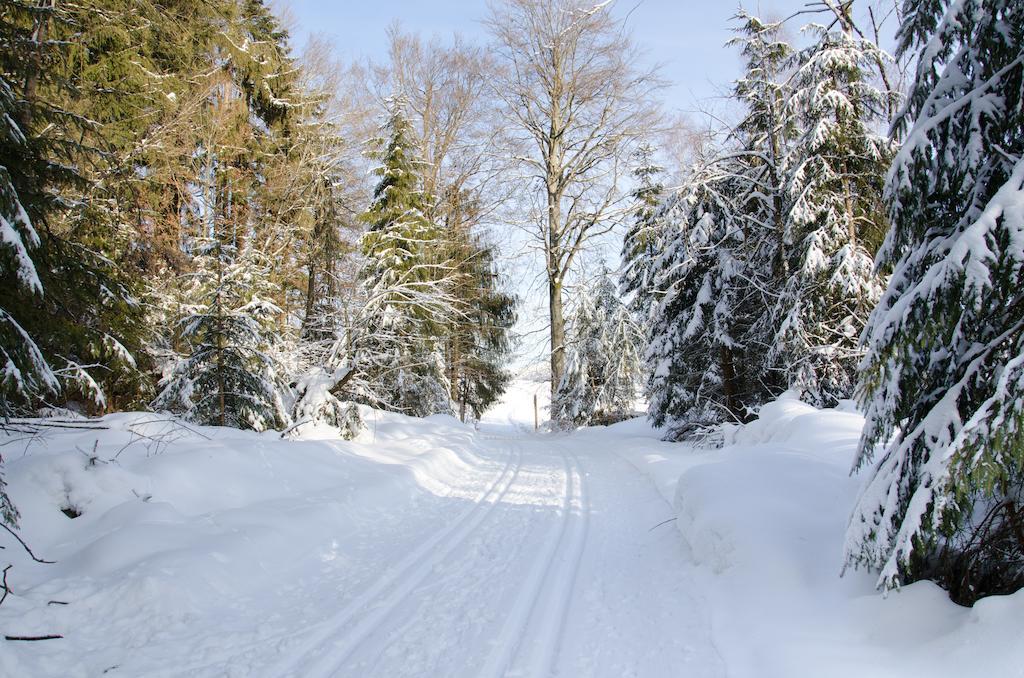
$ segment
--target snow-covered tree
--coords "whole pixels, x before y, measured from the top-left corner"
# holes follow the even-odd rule
[[[871,83],[871,72],[883,58],[875,44],[854,36],[850,28],[831,30],[813,24],[809,29],[818,39],[813,45],[795,55],[789,106],[800,129],[788,165],[787,187],[790,201],[784,235],[789,275],[772,312],[776,336],[768,358],[787,374],[789,385],[800,390],[804,399],[818,406],[829,405],[852,394],[860,354],[859,339],[869,313],[881,295],[882,281],[874,272],[872,256],[886,223],[881,201],[881,181],[891,155],[889,142],[873,130],[883,121],[887,106],[886,96]]]
[[[656,164],[654,156],[655,150],[652,146],[645,144],[634,153],[637,165],[633,172],[637,185],[632,197],[635,203],[632,216],[632,222],[624,237],[620,278],[620,290],[627,304],[641,323],[648,318],[655,295],[652,266],[663,244],[664,238],[658,217],[658,212],[666,190],[659,179],[664,170]]]
[[[644,369],[641,355],[644,339],[642,330],[626,306],[620,299],[608,272],[604,269],[593,285],[584,290],[571,317],[567,368],[556,390],[551,406],[551,419],[564,427],[615,422],[632,414],[644,375]]]
[[[879,586],[889,588],[921,578],[936,578],[958,601],[969,604],[984,594],[1012,591],[1024,584],[1024,543],[1019,536],[1024,507],[1024,197],[1024,9],[1018,0],[972,0],[958,3],[906,2],[899,36],[902,53],[916,52],[917,69],[908,102],[897,118],[895,130],[906,137],[887,177],[886,192],[892,226],[877,259],[882,270],[892,270],[889,285],[870,320],[857,395],[868,417],[855,466],[867,467],[877,458],[851,518],[846,549],[846,562],[879,570]]]
[[[6,284],[32,295],[42,295],[43,288],[31,255],[32,250],[40,245],[40,239],[20,198],[10,167],[17,171],[31,151],[18,122],[15,96],[8,83],[0,74],[0,185],[0,275]],[[59,388],[57,378],[34,340],[8,311],[0,304],[0,353],[3,363],[0,379],[0,417],[8,417],[12,412],[13,404],[29,402],[36,396],[55,393]]]
[[[743,410],[750,411],[788,387],[788,380],[767,358],[777,338],[772,314],[768,312],[791,276],[786,255],[786,222],[791,202],[786,187],[797,124],[790,106],[791,82],[786,72],[794,50],[782,37],[783,22],[768,22],[740,10],[734,17],[736,37],[728,43],[739,49],[745,65],[744,72],[733,86],[733,97],[744,106],[744,116],[728,135],[731,148],[722,160],[731,163],[732,201],[743,235],[743,244],[736,249],[737,258],[743,265],[742,274],[734,275],[734,283],[745,288],[734,293],[749,315],[749,321],[735,339],[748,355],[743,359],[745,392],[741,397]]]
[[[356,360],[376,385],[372,393],[361,394],[368,404],[419,416],[452,411],[441,340],[446,322],[456,311],[450,291],[453,268],[447,260],[441,230],[425,216],[431,198],[422,191],[422,161],[417,158],[415,137],[404,111],[404,102],[401,98],[389,101],[389,115],[378,143],[377,156],[381,164],[375,171],[380,178],[371,205],[362,218],[371,226],[361,242],[365,263],[361,276],[368,300],[363,312],[363,324],[357,329]]]
[[[285,424],[287,416],[281,397],[279,367],[271,352],[272,330],[268,320],[281,311],[269,300],[267,285],[269,261],[251,246],[239,253],[234,245],[211,239],[200,244],[197,271],[191,275],[186,297],[194,300],[179,321],[180,338],[187,350],[161,384],[162,390],[154,402],[153,407],[179,412],[198,423],[256,430],[277,429]]]
[[[734,178],[736,164],[729,159],[715,158],[695,170],[687,182],[669,202],[663,217],[673,228],[657,264],[656,286],[662,296],[653,317],[646,357],[652,369],[648,383],[649,413],[655,425],[666,429],[666,437],[676,439],[694,427],[742,417],[741,391],[742,347],[737,343],[743,327],[741,275],[745,264],[738,258],[744,237],[735,198],[738,188]]]
[[[20,125],[16,98],[10,85],[0,71],[0,277],[6,289],[20,289],[29,295],[42,295],[43,289],[30,252],[41,242],[21,199],[11,169],[17,173],[23,166],[31,150]],[[57,378],[33,338],[4,307],[5,299],[0,301],[0,416],[0,426],[12,414],[15,408],[41,395],[56,393],[59,388]],[[17,523],[18,513],[8,497],[4,480],[0,471],[0,521],[13,526]]]
[[[733,97],[744,105],[744,115],[719,148],[711,143],[692,169],[689,179],[667,201],[659,217],[669,225],[655,261],[657,295],[661,295],[651,319],[651,339],[647,355],[653,371],[648,384],[649,412],[656,425],[664,427],[668,438],[676,438],[694,429],[724,421],[745,419],[764,399],[786,388],[766,361],[775,333],[768,313],[788,275],[784,254],[783,235],[788,204],[784,183],[795,123],[786,106],[790,91],[780,75],[792,50],[779,36],[781,23],[768,23],[742,12],[735,16],[737,37],[729,43],[739,48],[745,63],[744,73],[734,84]]]

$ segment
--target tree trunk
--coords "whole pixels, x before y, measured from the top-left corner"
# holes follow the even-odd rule
[[[565,370],[565,330],[563,312],[562,285],[561,281],[549,279],[550,342],[551,346],[550,358],[551,374],[551,392],[553,397],[559,385]]]
[[[742,421],[742,407],[739,401],[739,386],[732,352],[727,346],[721,346],[719,352],[720,367],[722,376],[722,391],[725,404],[728,411],[737,421]]]
[[[24,85],[24,97],[27,104],[23,109],[22,120],[24,134],[30,134],[33,121],[34,108],[42,65],[43,44],[48,40],[49,13],[44,10],[54,11],[56,7],[56,0],[45,0],[37,5],[43,11],[36,20],[32,36],[36,46],[31,55]]]

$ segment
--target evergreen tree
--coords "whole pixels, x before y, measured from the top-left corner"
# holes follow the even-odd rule
[[[4,290],[9,291],[0,302],[0,429],[17,409],[39,397],[56,393],[60,387],[57,378],[32,335],[24,329],[9,308],[14,292],[36,299],[44,291],[32,254],[40,244],[39,234],[33,224],[33,217],[43,217],[47,202],[45,198],[49,175],[44,146],[26,134],[24,123],[31,120],[33,102],[18,96],[15,91],[17,83],[25,81],[26,70],[31,67],[23,57],[37,49],[18,17],[6,11],[0,14],[0,116],[0,280]],[[19,513],[7,495],[0,455],[0,522],[16,527]],[[15,8],[28,13],[27,6]]]
[[[585,289],[571,317],[567,369],[556,389],[551,406],[551,419],[564,427],[612,423],[631,416],[644,374],[641,353],[644,341],[642,332],[629,310],[619,298],[608,271],[604,270],[591,288]]]
[[[866,353],[857,393],[867,419],[855,466],[866,467],[878,456],[851,518],[846,549],[847,563],[878,569],[880,586],[890,588],[922,578],[936,579],[961,603],[969,604],[982,595],[1014,591],[1024,583],[1024,546],[1019,533],[1024,507],[1024,308],[1021,303],[1024,263],[1021,236],[1024,218],[1024,4],[1010,0],[983,0],[961,3],[906,3],[899,38],[902,53],[916,52],[917,71],[906,106],[898,116],[895,129],[906,135],[888,176],[886,190],[892,227],[878,256],[879,265],[893,274],[865,334]]]
[[[494,248],[464,229],[450,224],[448,228],[448,241],[452,249],[450,258],[455,264],[455,276],[452,289],[459,311],[453,318],[445,343],[445,357],[452,399],[457,404],[459,417],[465,422],[467,410],[477,420],[503,393],[511,380],[511,374],[505,367],[512,349],[511,329],[516,319],[516,299],[502,290],[496,266]],[[460,210],[449,210],[450,215],[457,215]]]
[[[745,114],[728,136],[735,149],[722,160],[731,164],[732,199],[744,243],[736,249],[737,258],[742,264],[742,275],[733,276],[733,283],[743,287],[735,295],[749,321],[735,337],[744,354],[737,362],[744,366],[742,405],[746,414],[789,387],[784,368],[766,359],[774,350],[778,332],[770,310],[791,278],[788,258],[787,217],[792,203],[785,184],[791,165],[798,124],[791,106],[791,80],[784,75],[792,56],[792,47],[781,38],[782,22],[767,22],[741,11],[734,16],[736,37],[729,43],[739,48],[745,64],[744,74],[734,84],[733,97],[744,106]]]
[[[33,171],[46,163],[38,154],[38,150],[25,135],[19,123],[22,115],[16,96],[8,81],[9,71],[0,73],[0,113],[3,123],[0,127],[0,273],[6,289],[34,297],[42,295],[43,287],[31,252],[40,245],[40,238],[20,197],[21,192],[33,193],[42,190]],[[37,397],[56,393],[59,389],[59,382],[36,342],[6,307],[10,298],[5,298],[0,309],[0,354],[3,358],[2,380],[0,384],[0,417],[8,418],[17,406],[32,402]],[[3,25],[3,40],[6,54],[13,26]]]
[[[380,178],[371,204],[363,218],[370,226],[362,241],[362,252],[366,262],[361,275],[368,301],[364,310],[362,327],[357,330],[356,360],[374,385],[373,390],[359,395],[369,404],[418,416],[451,411],[450,388],[446,375],[441,337],[456,300],[450,294],[452,267],[445,258],[440,229],[425,217],[431,199],[421,189],[422,164],[414,151],[418,147],[403,109],[404,101],[398,99],[389,102],[389,115],[383,129],[384,136],[377,140],[380,165],[375,172]]]
[[[776,335],[768,358],[787,373],[789,385],[800,389],[805,400],[821,407],[851,396],[860,353],[858,341],[868,315],[881,293],[881,280],[874,274],[872,257],[885,222],[881,201],[881,181],[890,156],[888,141],[872,131],[883,119],[887,106],[885,96],[870,83],[871,71],[882,59],[876,45],[853,36],[851,29],[829,31],[813,24],[809,29],[818,35],[817,43],[796,55],[789,103],[800,130],[794,146],[787,179],[790,204],[783,238],[790,275],[772,312]]]
[[[742,347],[738,343],[744,319],[740,307],[744,264],[739,257],[743,234],[734,198],[738,190],[730,160],[716,158],[696,170],[682,190],[672,198],[663,217],[673,227],[658,263],[657,286],[663,293],[652,324],[646,359],[653,368],[648,382],[649,412],[654,425],[666,428],[666,438],[675,439],[697,427],[743,417],[741,394]]]
[[[269,263],[254,250],[246,250],[239,256],[235,247],[216,238],[201,244],[198,269],[192,277],[189,296],[197,301],[180,321],[180,336],[190,352],[175,367],[163,384],[163,390],[154,402],[154,407],[180,412],[197,423],[258,430],[281,428],[287,419],[279,393],[278,365],[270,353],[271,335],[268,320],[280,310],[266,297]]]
[[[723,147],[710,146],[706,156],[699,158],[687,182],[667,199],[660,215],[667,230],[654,265],[660,302],[653,309],[647,358],[653,368],[647,387],[651,419],[672,439],[724,421],[743,421],[758,405],[787,387],[765,359],[776,337],[768,312],[789,275],[784,252],[784,232],[788,204],[784,183],[795,124],[786,106],[790,91],[780,75],[792,50],[779,37],[781,23],[768,23],[742,12],[735,16],[737,37],[729,43],[739,47],[745,62],[744,74],[734,83],[733,97],[745,106],[744,118],[727,134]]]
[[[637,318],[643,321],[647,319],[656,294],[651,267],[663,244],[664,234],[659,230],[658,212],[665,190],[659,179],[664,170],[655,164],[653,147],[645,144],[636,151],[637,166],[633,173],[638,185],[632,195],[635,205],[632,216],[632,223],[623,239],[620,291]]]

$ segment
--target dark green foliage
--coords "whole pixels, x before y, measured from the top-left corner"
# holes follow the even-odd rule
[[[905,139],[889,173],[886,191],[892,225],[878,258],[882,267],[891,273],[890,283],[871,319],[866,337],[867,355],[860,374],[858,396],[867,418],[856,466],[870,468],[870,480],[851,517],[846,550],[847,563],[879,570],[879,586],[890,588],[926,577],[942,584],[955,601],[969,605],[983,595],[1012,592],[1024,585],[1024,540],[1021,529],[1024,506],[1024,338],[1024,254],[1020,239],[1024,220],[1024,5],[1013,0],[973,0],[961,3],[905,2],[900,49],[917,53],[917,69],[906,106],[898,115],[895,128]]]
[[[187,348],[186,357],[178,363],[155,402],[154,407],[180,412],[197,423],[258,430],[281,428],[287,418],[279,396],[278,365],[270,355],[271,337],[268,321],[280,310],[263,295],[268,264],[257,252],[250,250],[239,256],[235,248],[215,239],[200,244],[198,270],[192,277],[188,296],[194,300],[179,323],[180,339]]]
[[[453,241],[455,249],[453,260],[457,262],[458,276],[453,293],[463,311],[450,328],[446,346],[446,359],[452,391],[452,399],[458,406],[461,419],[465,420],[467,407],[474,419],[478,419],[504,392],[512,377],[506,367],[512,348],[511,329],[516,320],[516,299],[502,291],[495,261],[493,248],[467,234]]]
[[[444,328],[456,310],[451,291],[454,273],[438,227],[424,216],[431,198],[422,192],[422,164],[413,150],[418,147],[403,109],[403,101],[391,101],[388,119],[384,126],[385,137],[378,140],[379,180],[371,205],[362,218],[370,226],[361,243],[366,262],[360,275],[368,298],[364,311],[365,326],[359,328],[354,361],[367,375],[368,388],[357,397],[368,404],[419,416],[450,411],[450,386],[445,372],[442,339]]]

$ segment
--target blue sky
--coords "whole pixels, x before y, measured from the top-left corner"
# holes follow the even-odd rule
[[[664,95],[669,108],[692,111],[710,100],[739,74],[739,61],[735,50],[725,48],[724,43],[731,37],[729,19],[740,5],[736,2],[709,0],[616,0],[615,11],[621,16],[629,15],[628,22],[635,40],[644,48],[650,62],[662,64],[662,76],[672,84]],[[333,42],[339,56],[348,59],[364,57],[384,58],[386,46],[385,28],[397,17],[406,31],[445,37],[457,32],[476,42],[484,43],[488,37],[480,21],[487,13],[486,0],[378,0],[362,1],[284,0],[297,22],[293,29],[294,43],[298,48],[310,33],[321,33]],[[743,3],[747,8],[764,16],[788,16],[803,6],[806,0],[763,0],[759,3]]]
[[[667,108],[682,111],[699,124],[703,119],[698,110],[722,111],[722,102],[716,99],[740,73],[740,60],[736,50],[724,46],[732,36],[730,19],[741,5],[734,0],[615,0],[614,11],[627,18],[634,39],[645,51],[648,62],[662,64],[661,75],[671,86],[662,94]],[[279,0],[289,8],[295,23],[292,27],[294,47],[300,49],[310,33],[320,34],[333,43],[337,55],[345,60],[369,58],[381,61],[387,56],[386,30],[396,17],[406,31],[444,38],[458,32],[471,41],[484,45],[489,38],[480,21],[487,13],[487,0],[339,0],[335,3],[313,0]],[[543,358],[546,350],[546,335],[543,331],[546,315],[546,299],[539,267],[533,270],[525,260],[516,259],[516,291],[523,300],[518,327],[524,338],[516,364],[517,368]],[[806,0],[752,0],[743,6],[764,18],[784,18],[803,8]],[[793,34],[811,18],[798,16],[788,27]],[[618,244],[608,250],[607,263],[615,268]],[[859,0],[861,10],[869,1]],[[876,4],[893,0],[869,0]]]

